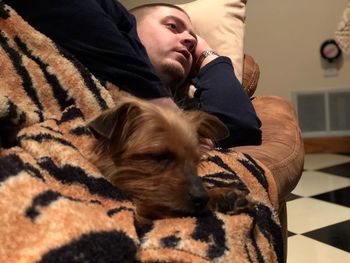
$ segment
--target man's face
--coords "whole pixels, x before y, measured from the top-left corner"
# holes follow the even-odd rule
[[[150,11],[146,16],[139,21],[137,30],[141,41],[145,47],[153,65],[162,80],[171,86],[177,86],[182,83],[190,72],[193,61],[192,53],[193,53],[197,43],[196,35],[193,32],[192,25],[187,15],[178,9],[163,6],[159,6]]]

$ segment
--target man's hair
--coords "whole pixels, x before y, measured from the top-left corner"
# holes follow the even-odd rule
[[[167,7],[177,9],[179,10],[188,16],[189,20],[190,18],[186,11],[180,7],[172,4],[162,3],[153,3],[151,4],[146,4],[135,7],[129,10],[129,12],[133,14],[135,17],[137,21],[141,21],[142,17],[143,18],[150,13],[149,12],[153,10],[158,7]]]

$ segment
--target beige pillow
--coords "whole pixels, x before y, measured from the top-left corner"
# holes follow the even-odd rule
[[[240,82],[242,82],[243,60],[244,53],[243,48],[244,40],[245,18],[245,7],[248,0],[197,0],[192,2],[180,5],[178,5],[186,11],[191,18],[196,33],[205,39],[212,48],[222,55],[228,56],[231,59],[234,66],[236,76]]]

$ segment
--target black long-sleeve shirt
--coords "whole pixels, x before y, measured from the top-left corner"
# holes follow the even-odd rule
[[[192,81],[193,84],[197,89],[194,95],[199,101],[199,109],[214,115],[224,122],[229,130],[230,134],[228,138],[219,142],[219,145],[223,147],[229,147],[243,145],[253,145],[261,143],[261,133],[260,128],[261,124],[252,105],[250,100],[234,73],[233,65],[230,59],[226,57],[218,57],[203,67]]]
[[[129,93],[141,98],[150,99],[170,96],[169,92],[158,76],[137,34],[135,18],[116,0],[41,0],[30,1],[4,0],[35,28],[53,40],[71,53],[81,62],[96,76],[102,80],[110,81]],[[236,77],[230,59],[223,57],[219,57],[211,62],[201,69],[197,77],[192,80],[197,89],[195,96],[200,100],[199,109],[217,116],[226,124],[230,132],[230,137],[220,142],[220,146],[229,147],[241,145],[259,144],[261,139],[260,122],[250,101]]]
[[[95,75],[100,79],[109,81],[117,85],[122,89],[129,92],[138,97],[148,99],[171,96],[161,81],[149,59],[146,51],[141,43],[137,34],[135,18],[116,0],[36,0],[30,1],[4,0],[13,8],[29,23],[71,53]]]

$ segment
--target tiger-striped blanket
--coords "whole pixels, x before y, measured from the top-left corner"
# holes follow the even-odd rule
[[[283,248],[281,231],[275,211],[278,205],[276,189],[272,175],[261,163],[242,153],[220,149],[213,150],[200,168],[200,173],[205,183],[215,187],[243,187],[254,204],[254,209],[248,213],[229,215],[214,212],[206,216],[165,219],[156,221],[150,226],[137,231],[134,224],[135,207],[126,196],[103,177],[97,169],[85,157],[93,137],[85,125],[86,121],[114,104],[111,96],[105,87],[77,61],[72,56],[56,45],[48,38],[35,30],[10,8],[0,1],[0,137],[2,144],[0,151],[0,262],[283,262]],[[17,134],[13,143],[10,137]]]

